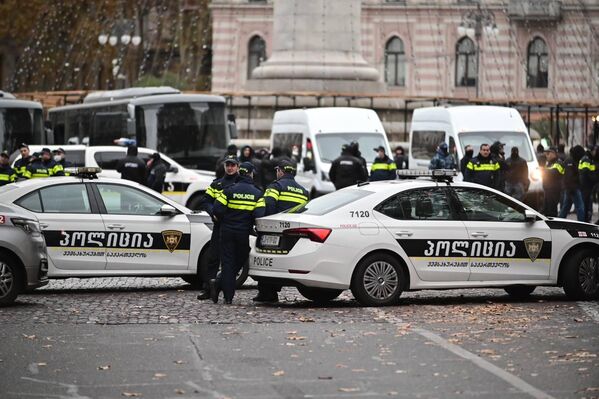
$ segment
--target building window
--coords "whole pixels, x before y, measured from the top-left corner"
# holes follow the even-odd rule
[[[456,86],[467,87],[472,87],[476,86],[477,72],[476,48],[474,43],[469,37],[464,37],[458,41],[456,48]]]
[[[248,51],[248,63],[247,78],[251,80],[253,70],[266,60],[266,44],[263,38],[259,36],[254,36],[249,40]]]
[[[392,37],[387,43],[385,47],[385,81],[391,86],[405,86],[405,71],[406,67],[404,45],[402,40],[398,37]]]
[[[548,51],[546,43],[542,38],[536,37],[529,43],[527,55],[528,55],[527,72],[527,87],[532,88],[548,88]]]

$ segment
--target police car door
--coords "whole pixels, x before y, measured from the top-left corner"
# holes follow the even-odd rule
[[[549,278],[551,255],[551,233],[549,228],[543,221],[527,222],[525,218],[525,208],[517,203],[506,197],[488,190],[469,187],[454,187],[453,189],[461,205],[463,212],[463,218],[468,232],[470,245],[470,281],[516,280],[541,280]]]
[[[465,226],[455,211],[445,185],[407,190],[396,194],[376,207],[376,217],[384,225],[406,254],[421,280],[428,281],[467,281],[469,276],[468,258],[464,248],[467,238]]]
[[[28,194],[17,201],[18,204],[36,213],[46,240],[48,255],[52,264],[49,270],[52,275],[52,266],[59,270],[104,271],[106,264],[105,249],[103,243],[105,231],[103,220],[94,201],[90,201],[91,196],[91,188],[81,182],[76,183],[47,186]]]
[[[191,239],[190,232],[190,223],[186,215],[182,214],[171,216],[160,215],[160,208],[167,203],[147,192],[131,186],[98,182],[94,185],[100,202],[102,215],[107,231],[107,270],[158,271],[165,273],[176,270],[184,270],[188,268]]]

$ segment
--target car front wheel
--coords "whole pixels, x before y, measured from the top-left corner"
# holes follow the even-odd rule
[[[396,304],[400,296],[407,281],[406,273],[395,258],[388,254],[380,253],[371,255],[365,258],[358,264],[352,280],[351,289],[354,296],[362,305],[369,306],[386,306]]]
[[[19,288],[21,285],[21,274],[15,262],[11,259],[2,255],[0,258],[0,306],[10,305],[14,302],[19,292]]]
[[[570,257],[566,262],[563,277],[563,288],[568,298],[575,300],[592,300],[599,297],[599,258],[597,250],[589,249],[584,249]]]
[[[331,301],[337,298],[341,294],[343,290],[332,289],[318,288],[302,286],[297,287],[300,294],[306,298],[314,302],[319,303],[326,303]]]

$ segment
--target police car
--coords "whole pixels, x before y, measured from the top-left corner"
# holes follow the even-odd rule
[[[136,183],[123,179],[96,178],[100,170],[96,168],[77,168],[74,176],[27,180],[0,187],[0,203],[14,204],[39,221],[46,240],[48,256],[48,278],[122,276],[179,276],[189,283],[201,284],[200,269],[206,264],[212,225],[210,217],[204,212],[196,213],[172,200]]]
[[[377,306],[396,304],[403,290],[491,287],[504,288],[511,296],[526,297],[538,286],[562,286],[569,299],[588,300],[599,297],[599,226],[562,219],[548,218],[503,193],[476,184],[450,181],[454,171],[433,171],[434,175],[425,178],[360,184],[320,197],[288,212],[257,219],[258,238],[250,256],[250,276],[256,280],[269,281],[296,287],[303,296],[314,301],[334,300],[344,289],[350,289],[357,300],[364,305]],[[430,171],[409,171],[414,175],[430,175]]]

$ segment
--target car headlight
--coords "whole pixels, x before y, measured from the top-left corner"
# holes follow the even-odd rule
[[[533,180],[537,181],[542,179],[542,175],[540,170],[538,169],[536,169],[531,172],[530,176],[532,179]]]
[[[41,234],[41,229],[38,221],[22,218],[11,218],[12,224],[24,230],[27,234],[31,234],[34,237],[39,237]]]

